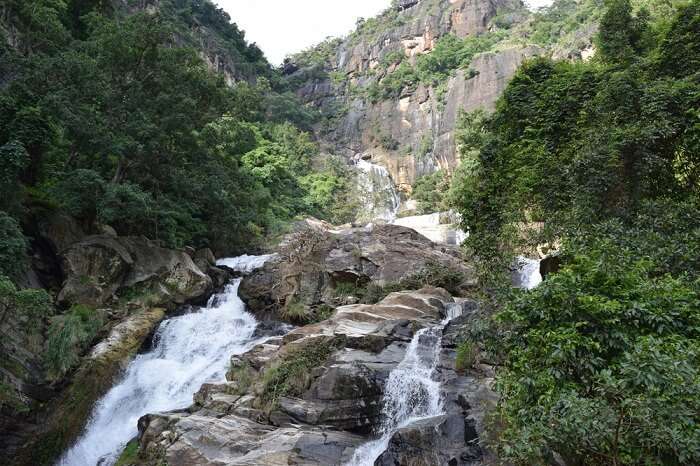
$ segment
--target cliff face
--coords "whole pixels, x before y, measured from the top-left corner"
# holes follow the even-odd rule
[[[174,25],[176,43],[196,48],[211,71],[220,73],[229,85],[242,81],[254,83],[258,76],[269,74],[271,69],[258,47],[253,44],[246,44],[244,33],[238,29],[226,12],[207,1],[198,2],[175,0],[112,0],[114,9],[123,14],[132,14],[143,10],[152,14],[161,14]]]
[[[440,169],[452,170],[460,163],[454,138],[459,112],[481,108],[492,110],[496,101],[521,63],[528,58],[551,53],[552,48],[536,45],[527,39],[527,30],[532,17],[519,0],[411,0],[397,3],[379,17],[358,24],[358,29],[345,39],[323,44],[316,49],[293,57],[286,67],[287,78],[303,101],[319,108],[328,119],[317,131],[328,152],[340,153],[349,158],[365,158],[386,167],[401,190],[410,194],[411,186],[421,175]],[[493,48],[474,56],[467,67],[449,70],[449,76],[440,83],[420,82],[403,88],[389,98],[369,98],[366,91],[395,77],[406,65],[415,66],[421,57],[434,52],[440,39],[452,34],[460,39],[495,36]],[[582,48],[590,44],[591,30],[580,32]],[[556,50],[558,56],[580,56],[579,50]]]

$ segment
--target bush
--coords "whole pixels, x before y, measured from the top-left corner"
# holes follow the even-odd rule
[[[0,147],[0,209],[8,211],[16,211],[20,198],[21,189],[19,183],[21,173],[25,170],[29,163],[29,156],[23,146],[14,140]]]
[[[518,464],[541,463],[555,452],[563,456],[567,463],[584,465],[693,464],[700,462],[700,433],[695,427],[700,421],[700,282],[653,274],[654,266],[648,259],[637,258],[636,252],[621,249],[603,240],[590,242],[585,250],[570,250],[568,264],[533,291],[517,293],[505,302],[503,311],[496,317],[509,336],[495,343],[506,353],[505,368],[499,372],[497,386],[503,397],[498,413],[504,428],[499,447],[504,457]]]
[[[39,332],[43,329],[44,320],[53,313],[53,308],[51,298],[47,292],[41,289],[28,289],[18,290],[9,278],[0,275],[0,324],[4,323],[11,315],[18,322],[22,325],[22,329],[29,334],[34,334]]]
[[[65,173],[55,185],[52,190],[52,194],[62,208],[69,214],[82,219],[90,225],[97,217],[97,206],[105,191],[106,184],[103,178],[95,171],[87,169],[78,169],[71,172]]]
[[[463,373],[473,367],[477,361],[479,353],[479,348],[474,342],[468,341],[463,341],[457,348],[456,352],[455,367],[458,372]]]
[[[424,267],[415,273],[401,279],[398,285],[404,289],[416,290],[427,286],[438,287],[446,290],[454,296],[459,296],[463,293],[461,287],[465,279],[463,272],[453,267],[443,264],[435,262],[427,262]]]
[[[45,362],[49,376],[54,379],[60,379],[79,363],[80,357],[89,346],[96,336],[101,328],[103,323],[102,315],[94,309],[83,305],[75,305],[64,315],[56,317],[49,328]]]
[[[17,221],[4,212],[0,211],[0,275],[6,275],[15,278],[25,271],[27,266],[28,260],[27,256],[28,244]]]
[[[97,218],[100,223],[113,225],[120,235],[142,235],[157,239],[158,229],[158,220],[159,212],[151,195],[143,191],[139,186],[128,183],[115,185],[111,184],[106,187],[104,195],[99,201],[97,207]]]
[[[311,374],[313,369],[322,365],[336,349],[332,342],[314,342],[285,355],[282,360],[266,370],[263,379],[263,387],[261,397],[262,401],[271,409],[275,406],[280,397],[291,396],[299,396],[307,389],[311,382]]]

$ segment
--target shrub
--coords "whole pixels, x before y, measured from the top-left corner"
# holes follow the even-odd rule
[[[12,277],[17,277],[26,269],[28,260],[27,255],[28,244],[17,221],[4,212],[0,211],[0,275],[6,275]]]
[[[66,314],[55,318],[49,330],[45,360],[49,376],[54,379],[59,379],[76,366],[80,359],[81,354],[85,351],[98,333],[103,323],[102,315],[94,309],[81,305],[74,305]]]
[[[468,341],[463,341],[458,347],[456,353],[455,365],[458,372],[462,373],[472,368],[477,361],[479,353],[479,348],[474,342]]]
[[[404,289],[419,289],[426,286],[430,286],[443,288],[455,296],[459,296],[462,292],[461,287],[465,279],[463,272],[453,267],[435,262],[427,262],[424,267],[417,272],[402,279],[398,284]]]
[[[267,369],[263,377],[263,386],[261,398],[270,409],[275,406],[280,397],[291,396],[299,396],[307,389],[311,382],[311,373],[313,369],[322,365],[336,349],[332,342],[313,342],[291,352],[273,366]]]
[[[52,190],[53,195],[63,209],[71,215],[81,218],[87,223],[91,223],[97,218],[97,206],[105,191],[106,183],[99,173],[88,169],[78,169],[71,172],[64,174],[61,178],[55,185]]]
[[[22,192],[19,185],[20,176],[23,171],[29,164],[29,156],[23,146],[15,140],[0,147],[0,209],[13,212],[17,210],[20,198],[19,194]]]
[[[289,322],[296,324],[302,325],[308,323],[309,319],[309,314],[306,306],[302,303],[295,299],[285,307],[281,310],[281,316],[284,321]]]
[[[584,465],[693,464],[700,462],[700,436],[696,427],[700,410],[700,282],[651,273],[656,269],[648,260],[637,258],[636,252],[618,248],[603,239],[589,242],[585,250],[570,250],[568,264],[533,291],[516,293],[508,299],[497,318],[506,332],[497,344],[506,354],[504,369],[499,372],[497,385],[502,397],[499,414],[505,427],[500,440],[502,455],[518,464],[541,463],[554,452],[563,456],[567,463]]]

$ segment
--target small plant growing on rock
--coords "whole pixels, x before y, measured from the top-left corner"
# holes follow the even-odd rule
[[[455,363],[457,372],[464,373],[475,365],[478,361],[479,351],[478,345],[470,341],[464,341],[457,347]]]
[[[49,376],[55,379],[59,379],[72,369],[79,361],[81,355],[93,340],[101,328],[103,321],[101,314],[88,306],[74,305],[66,315],[58,317],[54,320],[49,330],[49,336],[45,360]]]
[[[281,397],[290,396],[299,396],[308,388],[312,381],[311,370],[324,364],[336,348],[333,341],[318,342],[314,341],[289,353],[273,366],[267,369],[263,378],[263,387],[260,399],[270,411],[275,407]]]

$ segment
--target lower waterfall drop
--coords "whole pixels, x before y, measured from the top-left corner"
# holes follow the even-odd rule
[[[382,422],[378,431],[379,438],[362,445],[356,450],[352,458],[346,466],[372,466],[378,457],[386,450],[393,435],[400,429],[417,420],[442,415],[444,406],[439,383],[435,378],[442,342],[442,333],[448,322],[461,314],[461,305],[456,304],[447,309],[447,315],[440,325],[419,330],[412,339],[401,362],[389,375],[382,400]]]
[[[153,348],[146,353],[138,355],[128,366],[121,380],[95,405],[90,419],[82,435],[58,462],[58,466],[109,466],[115,463],[126,443],[137,435],[137,421],[142,415],[185,408],[191,404],[193,396],[204,383],[223,381],[231,356],[244,353],[261,341],[253,336],[258,323],[253,315],[247,312],[244,304],[237,295],[240,279],[236,279],[221,293],[212,297],[204,308],[163,321],[155,333]],[[253,256],[249,256],[235,263],[240,271],[247,270],[253,261],[258,267],[265,261]]]

